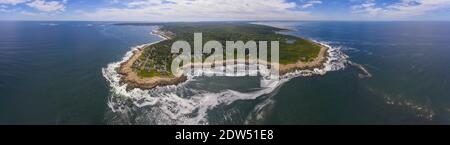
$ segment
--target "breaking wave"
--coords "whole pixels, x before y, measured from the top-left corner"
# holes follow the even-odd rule
[[[135,47],[125,55],[121,61],[112,63],[102,70],[103,75],[109,83],[111,93],[108,101],[109,111],[106,115],[106,121],[110,124],[187,124],[222,124],[219,122],[213,122],[208,119],[208,113],[212,110],[220,106],[227,106],[238,101],[247,101],[258,100],[253,110],[245,114],[244,120],[239,123],[250,123],[256,120],[262,119],[266,108],[275,102],[272,97],[276,94],[278,89],[286,82],[295,77],[302,77],[318,75],[324,75],[328,72],[344,69],[349,63],[348,56],[341,52],[339,48],[334,48],[324,43],[320,43],[329,48],[328,51],[329,56],[322,69],[304,70],[300,70],[286,74],[279,81],[273,82],[259,78],[261,82],[272,84],[270,86],[262,88],[254,88],[249,91],[241,91],[225,86],[216,91],[212,91],[202,87],[191,87],[197,83],[206,83],[194,76],[189,76],[186,82],[176,85],[159,87],[149,90],[142,90],[140,89],[126,90],[126,84],[120,84],[121,75],[116,71],[119,66],[133,55],[133,51],[139,48],[145,47],[145,45]]]

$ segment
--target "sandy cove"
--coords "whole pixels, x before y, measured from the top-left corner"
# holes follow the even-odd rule
[[[156,87],[161,86],[176,85],[187,81],[187,76],[175,77],[157,77],[143,78],[138,76],[136,72],[133,71],[132,66],[135,61],[142,55],[144,47],[138,49],[133,52],[133,56],[128,60],[120,65],[118,69],[118,73],[122,75],[121,82],[127,84],[127,89],[131,89],[138,88],[146,90],[148,89],[152,89]],[[302,62],[300,61],[296,63],[292,64],[282,64],[278,67],[280,67],[280,76],[290,72],[297,70],[307,69],[320,68],[324,68],[323,63],[327,61],[328,52],[327,54],[328,48],[320,44],[318,44],[322,46],[318,56],[313,61],[307,62]],[[187,65],[192,65],[191,63]]]

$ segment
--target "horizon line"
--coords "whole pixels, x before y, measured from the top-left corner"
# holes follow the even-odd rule
[[[147,23],[168,23],[189,22],[450,22],[450,20],[210,20],[190,21],[140,21],[128,20],[124,21],[106,20],[28,20],[22,19],[24,20],[16,19],[18,20],[10,19],[0,20],[0,22],[5,22],[12,21],[21,22],[19,21],[26,22],[126,22]]]

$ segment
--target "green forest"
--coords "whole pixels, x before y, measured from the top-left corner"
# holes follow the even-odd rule
[[[187,41],[193,50],[194,33],[202,33],[203,37],[203,43],[212,40],[219,41],[224,47],[226,41],[241,41],[245,42],[250,41],[279,41],[280,57],[280,63],[283,64],[295,63],[299,61],[310,61],[317,57],[320,51],[321,46],[311,41],[302,38],[276,33],[282,31],[289,31],[287,30],[268,26],[245,23],[207,22],[209,23],[170,23],[148,24],[120,24],[123,25],[156,25],[160,26],[160,31],[164,31],[172,39],[165,40],[159,43],[151,45],[145,48],[143,53],[138,60],[133,63],[133,69],[142,77],[165,76],[172,76],[170,69],[172,61],[178,54],[171,54],[170,50],[173,43],[180,40]],[[268,52],[270,52],[270,42],[268,45]],[[207,56],[211,54],[203,54]]]

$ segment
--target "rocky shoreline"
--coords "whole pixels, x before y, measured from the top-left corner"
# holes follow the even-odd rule
[[[176,85],[183,82],[187,81],[187,77],[186,76],[178,77],[155,77],[145,78],[139,77],[137,73],[133,71],[132,64],[139,58],[143,52],[144,48],[160,42],[163,41],[170,39],[174,35],[170,32],[161,31],[158,27],[157,29],[152,32],[153,35],[157,35],[163,39],[163,40],[143,46],[133,51],[133,55],[126,61],[120,64],[120,66],[117,71],[122,76],[120,79],[120,83],[123,84],[127,84],[127,90],[130,90],[136,88],[143,89],[145,90],[154,88],[160,86]]]
[[[297,63],[291,64],[281,64],[280,67],[280,74],[281,76],[295,71],[298,70],[313,69],[317,69],[315,68],[321,69],[325,67],[324,64],[328,59],[329,55],[328,52],[328,48],[322,45],[323,44],[317,44],[321,46],[321,50],[319,52],[318,56],[311,61],[307,62],[298,61]]]

